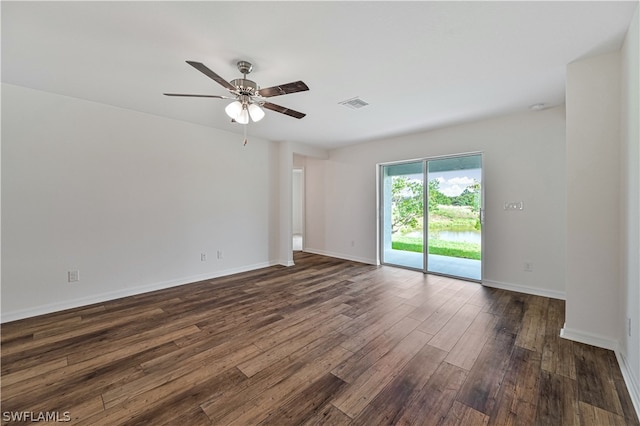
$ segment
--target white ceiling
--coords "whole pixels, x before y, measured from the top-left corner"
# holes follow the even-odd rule
[[[165,97],[162,92],[172,92],[226,95],[226,90],[184,62],[190,60],[201,62],[228,80],[241,77],[235,65],[240,58],[255,64],[249,77],[263,87],[303,80],[311,90],[269,99],[273,102],[308,114],[301,121],[269,110],[264,120],[248,126],[248,134],[276,141],[294,141],[331,148],[383,137],[429,129],[527,109],[532,104],[543,103],[552,106],[564,103],[565,65],[580,58],[619,49],[638,2],[535,2],[184,2],[2,2],[2,81],[10,83],[240,133],[241,125],[230,123],[224,112],[227,100]],[[352,111],[338,102],[358,96],[371,105]]]

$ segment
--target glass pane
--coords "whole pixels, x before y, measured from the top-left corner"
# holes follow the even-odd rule
[[[424,194],[423,183],[423,161],[417,162],[392,165],[382,167],[382,210],[383,224],[382,228],[383,262],[423,270],[424,268]]]
[[[428,230],[427,234],[428,248],[428,272],[432,272],[476,280],[481,280],[481,228],[480,213],[482,197],[482,174],[481,155],[466,156],[429,160],[427,164],[428,196]]]

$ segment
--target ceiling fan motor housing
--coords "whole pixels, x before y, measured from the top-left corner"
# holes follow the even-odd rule
[[[242,79],[235,79],[230,82],[231,86],[232,84],[240,94],[252,96],[256,94],[259,88],[257,84],[253,81],[246,79],[240,78]]]

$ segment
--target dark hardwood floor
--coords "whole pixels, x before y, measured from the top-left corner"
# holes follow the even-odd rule
[[[564,320],[564,301],[486,288],[477,284],[388,267],[378,267],[297,252],[294,268],[274,267],[206,281],[2,325],[1,375],[2,424],[15,424],[6,416],[33,416],[55,415],[79,425],[201,425],[216,424],[427,425],[639,425],[613,352],[561,339],[558,334]]]

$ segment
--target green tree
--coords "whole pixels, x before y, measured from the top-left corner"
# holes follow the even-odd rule
[[[422,225],[424,210],[424,193],[422,181],[415,179],[411,179],[405,176],[398,176],[392,178],[392,233],[397,233],[398,231],[407,232],[421,229]],[[439,183],[436,179],[428,182],[429,188],[429,204],[431,211],[437,211],[439,205],[451,205],[451,199],[442,193],[439,188]]]
[[[405,176],[392,177],[391,202],[392,200],[392,233],[417,229],[422,225],[422,221],[424,208],[423,195],[423,186],[421,181],[409,178]]]
[[[457,196],[451,197],[451,204],[457,206],[467,206],[471,207],[473,211],[478,211],[479,207],[480,185],[475,179],[473,184],[467,186],[461,194]]]
[[[447,196],[441,192],[439,186],[440,182],[435,179],[428,182],[429,188],[429,206],[432,211],[437,211],[439,205],[451,205],[452,203],[451,198]]]

